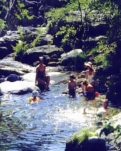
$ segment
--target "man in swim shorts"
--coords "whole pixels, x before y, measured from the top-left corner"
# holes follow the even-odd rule
[[[68,83],[69,95],[69,96],[74,98],[76,95],[76,85],[75,76],[74,75],[70,75],[70,79]]]

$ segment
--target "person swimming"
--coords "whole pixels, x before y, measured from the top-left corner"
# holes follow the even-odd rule
[[[39,102],[40,100],[40,98],[38,96],[38,92],[37,91],[33,91],[32,93],[32,97],[29,97],[28,99],[29,103],[35,102]]]

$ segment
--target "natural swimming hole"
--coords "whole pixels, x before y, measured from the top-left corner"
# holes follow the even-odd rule
[[[13,94],[9,95],[4,95],[1,99],[0,114],[0,135],[1,133],[0,142],[0,151],[64,151],[65,149],[66,142],[73,134],[75,132],[79,130],[85,126],[91,126],[92,121],[90,116],[86,116],[82,114],[83,106],[82,99],[79,94],[75,99],[70,98],[66,95],[62,94],[66,87],[66,84],[61,83],[56,85],[50,85],[50,91],[44,92],[40,94],[41,101],[37,103],[32,104],[28,103],[27,98],[31,96],[31,93],[23,95],[17,95]]]

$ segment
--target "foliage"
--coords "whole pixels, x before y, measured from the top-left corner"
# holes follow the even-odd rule
[[[86,59],[86,55],[83,51],[81,54],[77,55],[74,59],[74,65],[76,70],[82,70],[84,67],[84,63]]]
[[[76,11],[77,11],[81,8],[79,8],[80,5],[82,9],[85,9],[88,5],[91,0],[70,0],[70,4],[69,2],[65,7],[59,8],[53,8],[48,12],[45,14],[46,16],[52,20],[52,21],[57,22],[61,20],[68,20],[69,14],[69,12]]]
[[[110,140],[107,141],[113,141],[116,146],[118,151],[118,149],[121,149],[120,146],[118,148],[118,139],[121,138],[121,125],[117,124],[119,125],[115,125],[113,122],[109,122],[105,124],[102,126],[102,128],[100,132],[100,136],[104,133],[105,136],[109,136],[107,135],[112,134],[113,138],[113,140],[112,139]]]
[[[24,3],[20,0],[12,0],[14,1],[10,0],[0,0],[1,5],[0,6],[1,10],[0,15],[1,15],[1,19],[4,19],[8,25],[8,27],[10,26],[11,22],[13,23],[17,20],[15,19],[24,20],[26,19],[29,20],[33,19],[34,16],[30,14],[30,12],[26,7]]]
[[[108,43],[104,41],[100,41],[98,44],[98,46],[97,46],[90,51],[89,54],[90,55],[94,58],[94,62],[99,65],[103,67],[105,67],[109,65],[110,64],[112,64],[112,60],[111,58],[113,54],[114,56],[116,47],[117,46],[115,42],[110,44],[108,44]]]
[[[40,40],[40,36],[38,34],[35,39],[32,41],[30,45],[32,46],[30,47],[35,47],[36,45]]]
[[[99,11],[100,12],[104,13],[104,15],[114,15],[115,11],[117,11],[117,5],[110,0],[93,0],[89,3],[89,7],[88,7],[90,11],[95,10]]]
[[[96,130],[91,130],[86,128],[82,128],[79,132],[73,134],[72,138],[72,142],[76,142],[78,145],[82,143],[84,140],[90,138],[88,137],[97,136],[99,135],[94,131]]]
[[[60,27],[60,30],[56,33],[56,37],[60,36],[64,37],[63,38],[61,42],[62,46],[66,44],[66,43],[70,43],[68,44],[72,47],[70,48],[75,48],[76,43],[78,40],[78,38],[76,36],[77,32],[79,32],[81,27],[81,25],[78,26],[78,29],[75,29],[77,28],[73,25],[68,25],[68,24],[65,26]]]
[[[121,37],[121,10],[119,10],[113,17],[109,22],[110,28],[110,29],[107,34],[107,35],[109,38],[108,37],[109,41],[109,42],[116,41],[120,41]]]
[[[15,56],[21,55],[27,50],[30,48],[31,48],[35,47],[40,40],[41,34],[45,31],[40,27],[39,26],[36,30],[37,34],[35,38],[30,42],[29,40],[28,42],[28,39],[30,35],[28,33],[27,36],[24,30],[22,30],[22,29],[19,25],[18,28],[19,38],[18,36],[19,42],[14,46],[12,46],[15,54]]]
[[[5,28],[6,25],[4,20],[0,19],[0,28]]]
[[[20,20],[26,19],[30,20],[34,18],[34,16],[33,15],[29,15],[29,10],[25,9],[25,4],[20,2],[19,0],[18,3],[18,12],[20,13],[16,13],[15,16]]]
[[[25,51],[29,48],[29,45],[24,41],[25,42],[21,41],[17,43],[16,46],[12,46],[15,53],[15,56],[17,56],[24,52]]]

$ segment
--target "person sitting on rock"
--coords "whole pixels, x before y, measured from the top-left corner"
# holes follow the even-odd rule
[[[75,96],[76,98],[76,85],[75,76],[71,74],[70,77],[68,84],[69,96],[74,98]]]
[[[35,85],[37,85],[40,89],[41,90],[49,90],[50,78],[51,77],[46,74],[46,66],[43,62],[43,57],[39,57],[39,64],[36,68],[36,74],[35,81]]]
[[[28,99],[29,103],[35,102],[39,102],[40,100],[40,98],[38,96],[38,92],[37,91],[33,91],[32,93],[32,97],[29,97]]]

